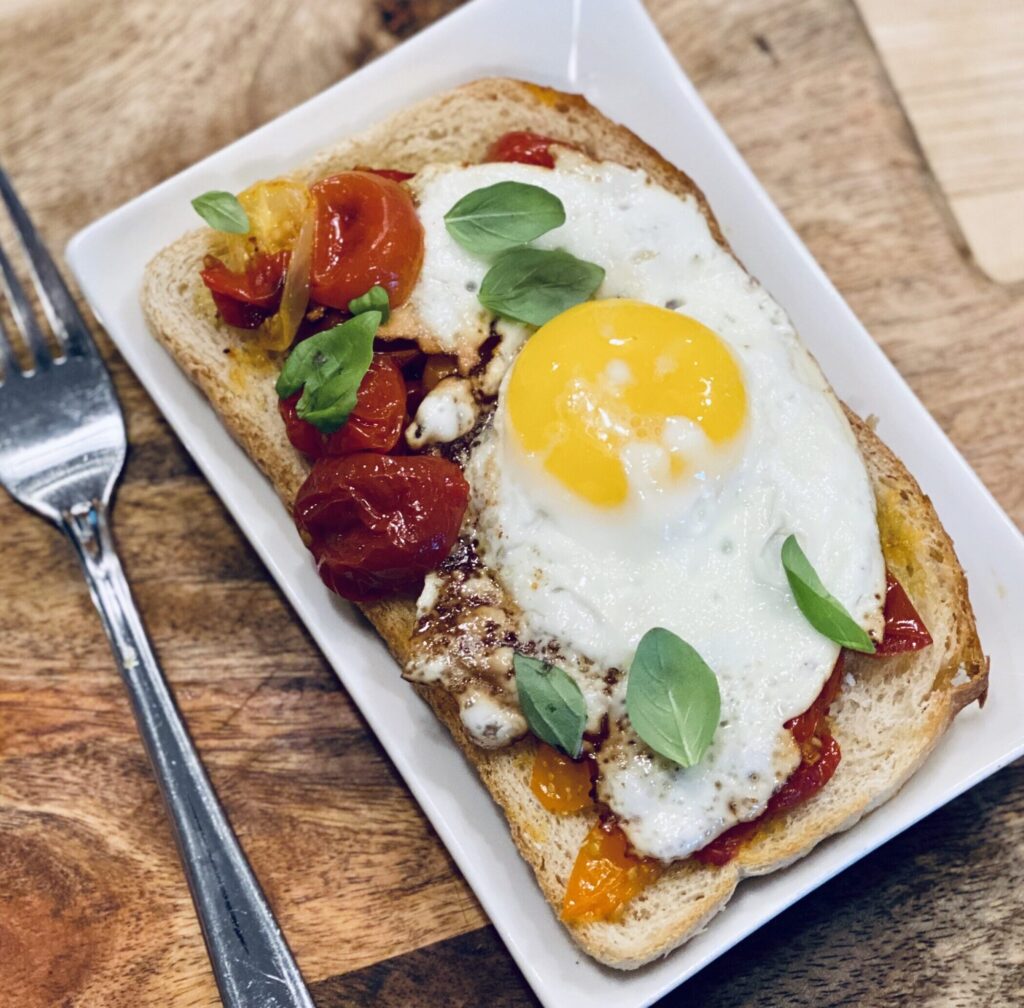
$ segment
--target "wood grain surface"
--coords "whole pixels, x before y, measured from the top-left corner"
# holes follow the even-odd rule
[[[132,448],[117,504],[115,531],[159,655],[213,778],[320,1005],[529,1005],[531,996],[436,837],[283,598],[136,381],[100,333],[128,418]],[[968,259],[856,11],[846,0],[653,0],[650,11],[681,63],[762,181],[882,346],[1018,524],[1024,521],[1024,288],[993,285]],[[207,1008],[218,1001],[169,832],[95,614],[70,552],[56,533],[0,496],[0,1006],[15,1008]],[[275,0],[257,5],[231,0],[170,4],[152,0],[0,0],[0,156],[53,249],[96,216],[337,80],[455,6],[450,0]],[[1007,1005],[1024,1002],[1024,804],[1021,765],[1002,772],[809,897],[683,987],[668,1003],[695,1005]]]
[[[992,278],[1003,283],[1024,281],[1024,74],[1024,6],[1015,0],[899,0],[857,0],[866,24],[938,182],[949,200],[950,208],[977,263]]]

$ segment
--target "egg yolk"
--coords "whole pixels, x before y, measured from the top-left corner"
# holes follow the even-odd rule
[[[683,447],[666,436],[666,421],[678,417],[699,426],[713,450],[723,447],[740,433],[746,414],[746,398],[740,367],[723,341],[706,326],[677,312],[629,299],[608,299],[583,303],[551,319],[528,340],[512,368],[506,398],[508,417],[523,449],[541,461],[545,469],[573,493],[600,508],[622,505],[629,495],[629,479],[622,452],[632,444],[660,445],[666,454],[665,479],[675,482],[693,471],[693,460],[686,457]]]

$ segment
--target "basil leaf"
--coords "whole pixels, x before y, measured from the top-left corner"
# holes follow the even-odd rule
[[[520,706],[532,733],[543,741],[560,749],[575,760],[581,753],[583,734],[587,718],[586,706],[582,693],[573,679],[561,668],[515,652],[514,667]]]
[[[348,310],[353,316],[372,311],[378,311],[381,315],[381,324],[386,323],[390,315],[390,305],[388,291],[382,285],[374,285],[363,295],[351,300],[348,304]]]
[[[655,752],[683,767],[691,767],[700,761],[709,745],[719,722],[721,701],[717,678],[695,649],[672,632],[662,628],[653,628],[646,633],[638,645],[627,679],[626,707],[631,724],[641,739]]]
[[[302,388],[304,392],[296,404],[296,414],[325,433],[333,433],[344,424],[355,405],[358,389],[372,361],[374,336],[382,318],[378,311],[368,311],[299,343],[288,356],[275,387],[280,398],[287,398]]]
[[[567,309],[590,298],[601,284],[606,272],[598,265],[578,259],[563,250],[545,250],[528,247],[508,249],[500,254],[482,281],[478,296],[480,302],[495,314],[535,326],[540,326]]]
[[[290,353],[277,380],[275,388],[279,397],[286,398],[308,384],[317,385],[337,371],[342,357],[356,347],[368,343],[372,352],[372,340],[380,320],[378,313],[365,313],[329,329],[316,334],[298,343]]]
[[[358,388],[366,371],[356,367],[339,371],[315,386],[308,385],[296,405],[296,414],[327,435],[333,433],[345,424],[356,404]]]
[[[216,230],[234,234],[247,234],[250,229],[250,223],[246,212],[239,201],[232,193],[223,191],[209,191],[192,200],[191,204],[202,219]]]
[[[565,223],[564,206],[559,198],[541,187],[514,181],[504,181],[467,193],[444,216],[447,231],[461,246],[471,253],[488,256],[516,246],[523,245]]]
[[[790,535],[784,542],[781,553],[782,563],[790,586],[798,606],[809,623],[821,634],[844,647],[866,653],[874,653],[875,646],[867,632],[856,623],[841,603],[826,590],[819,577],[800,547],[795,535]]]

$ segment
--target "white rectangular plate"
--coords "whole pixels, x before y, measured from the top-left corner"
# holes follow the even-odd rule
[[[605,0],[599,5],[570,0],[477,0],[332,88],[144,194],[83,230],[68,245],[67,258],[96,314],[267,565],[371,725],[477,895],[539,998],[549,1008],[588,1004],[635,1008],[651,1003],[834,874],[1024,752],[1024,574],[1024,540],[845,304],[747,168],[674,60],[638,0]],[[992,704],[964,712],[925,766],[898,796],[847,833],[824,843],[802,862],[770,876],[743,883],[725,911],[686,947],[634,974],[604,970],[579,952],[555,918],[516,851],[501,813],[430,711],[398,676],[380,639],[322,587],[285,511],[266,480],[233,441],[205,400],[148,332],[138,301],[143,266],[158,250],[198,223],[188,201],[207,189],[239,190],[254,180],[287,170],[317,150],[433,92],[490,74],[520,77],[583,94],[611,118],[623,122],[690,174],[705,191],[734,249],[788,311],[839,393],[859,414],[880,416],[880,432],[932,496],[969,575],[982,640],[993,662]]]

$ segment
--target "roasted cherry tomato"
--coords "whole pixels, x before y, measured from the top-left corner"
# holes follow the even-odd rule
[[[301,392],[279,402],[279,410],[284,421],[289,439],[296,449],[311,457],[336,456],[368,451],[387,453],[392,451],[398,442],[406,420],[406,386],[398,366],[386,355],[376,354],[358,389],[356,404],[343,427],[328,436],[312,425],[298,417],[295,408]]]
[[[418,277],[424,254],[423,230],[410,195],[398,182],[366,171],[349,171],[325,178],[310,188],[317,203],[317,217],[313,245],[310,297],[316,303],[344,310],[350,301],[379,283],[389,291],[392,308],[402,304],[408,297]]]
[[[825,719],[840,689],[844,669],[846,652],[841,650],[832,673],[812,705],[802,714],[788,720],[785,725],[801,748],[801,763],[768,802],[765,812],[754,820],[739,823],[722,833],[694,855],[701,862],[720,866],[726,864],[735,856],[743,842],[754,833],[765,818],[802,802],[822,788],[833,775],[841,757],[839,746],[827,730]]]
[[[526,131],[512,131],[502,135],[490,146],[485,156],[485,162],[515,162],[536,165],[554,169],[555,162],[550,150],[551,145],[559,145],[577,149],[574,145],[545,136]]]
[[[822,789],[835,773],[841,759],[839,743],[825,730],[818,737],[802,745],[802,762],[769,801],[765,815],[772,815],[792,808],[802,803]]]
[[[295,449],[311,458],[319,458],[323,453],[325,435],[313,425],[298,416],[296,410],[297,403],[302,394],[301,390],[290,397],[278,400],[279,412],[285,425],[286,434],[290,442]]]
[[[695,852],[693,856],[699,862],[720,867],[725,865],[735,857],[743,843],[753,834],[763,819],[763,815],[754,820],[739,823],[724,832],[710,842],[703,848]]]
[[[399,183],[414,177],[415,173],[392,169],[382,169],[359,166],[356,170],[365,172],[383,177]]]
[[[405,424],[406,396],[405,383],[398,366],[386,356],[376,353],[357,393],[357,402],[346,423],[327,438],[325,455],[334,456],[369,451],[387,453],[392,451],[398,442]]]
[[[397,457],[373,453],[360,453],[341,457],[325,457],[317,460],[295,499],[294,516],[297,528],[316,559],[319,576],[330,589],[353,601],[370,601],[418,588],[424,575],[447,556],[457,537],[468,499],[469,488],[458,465],[436,456]]]
[[[828,714],[830,706],[837,696],[842,680],[845,662],[845,651],[841,650],[831,675],[810,708],[802,714],[786,721],[784,727],[791,732],[796,742],[801,745],[811,739],[817,732],[823,720]]]
[[[920,650],[933,642],[930,634],[902,586],[894,576],[887,570],[887,589],[884,610],[885,624],[883,638],[876,648],[875,656],[883,656]]]
[[[619,826],[613,823],[598,823],[589,832],[578,854],[571,873],[563,900],[561,916],[564,921],[590,921],[614,918],[628,902],[659,876],[660,869],[656,861],[638,856],[629,849],[625,835]]]
[[[542,742],[538,747],[534,758],[530,785],[532,791],[542,806],[549,811],[566,814],[580,811],[591,806],[592,761],[588,759],[574,760],[562,752]]]
[[[719,866],[725,865],[735,857],[742,845],[765,819],[803,803],[823,788],[835,773],[841,759],[840,748],[836,740],[828,732],[802,745],[802,762],[777,792],[771,798],[764,813],[754,820],[737,824],[717,837],[693,856],[703,863]]]
[[[211,292],[221,318],[228,324],[239,328],[254,329],[277,310],[281,296],[290,253],[286,250],[272,254],[258,253],[251,258],[243,271],[233,272],[220,260],[212,256],[206,257],[201,275],[203,282]]]

